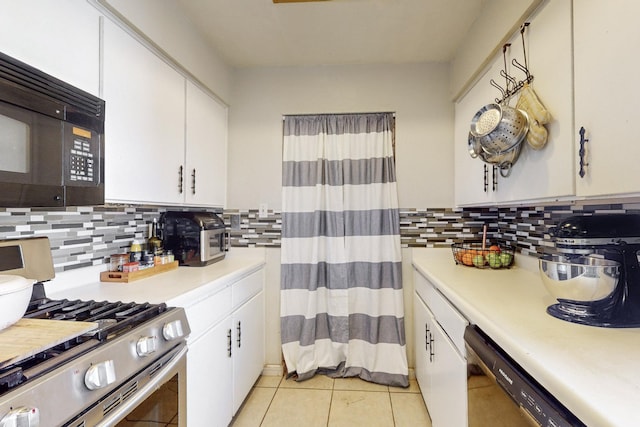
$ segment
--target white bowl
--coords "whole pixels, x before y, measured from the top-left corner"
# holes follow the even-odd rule
[[[542,257],[539,261],[539,268],[542,280],[548,292],[558,300],[566,300],[578,302],[591,302],[600,300],[610,295],[614,290],[619,278],[621,265],[617,261],[589,256],[584,256],[573,258],[555,255]]]
[[[28,306],[31,297],[34,280],[25,278],[17,275],[0,275],[0,330],[7,328],[17,322],[24,314]]]

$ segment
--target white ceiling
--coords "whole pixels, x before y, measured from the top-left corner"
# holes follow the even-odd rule
[[[487,0],[335,0],[316,2],[273,4],[271,0],[177,0],[189,18],[210,43],[225,62],[234,67],[299,66],[345,64],[444,62],[451,60],[460,43]]]

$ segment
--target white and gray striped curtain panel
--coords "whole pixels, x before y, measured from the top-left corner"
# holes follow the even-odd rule
[[[282,347],[288,373],[304,381],[319,372],[334,377],[358,377],[375,383],[408,387],[408,368],[406,354],[398,200],[392,142],[394,117],[391,113],[285,116],[284,122],[281,266],[281,327]]]

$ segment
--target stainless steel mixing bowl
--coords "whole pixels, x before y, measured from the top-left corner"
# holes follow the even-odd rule
[[[560,255],[546,255],[539,259],[539,268],[543,283],[549,293],[557,299],[579,302],[591,302],[603,299],[613,292],[620,276],[621,266],[618,262],[593,256],[568,257]]]

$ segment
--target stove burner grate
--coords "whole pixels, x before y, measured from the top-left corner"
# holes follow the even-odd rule
[[[99,324],[99,328],[89,335],[101,341],[108,339],[111,335],[116,335],[157,316],[167,310],[166,304],[132,303],[98,301],[65,300],[52,300],[46,298],[38,300],[31,302],[24,317],[30,318],[95,322]]]

